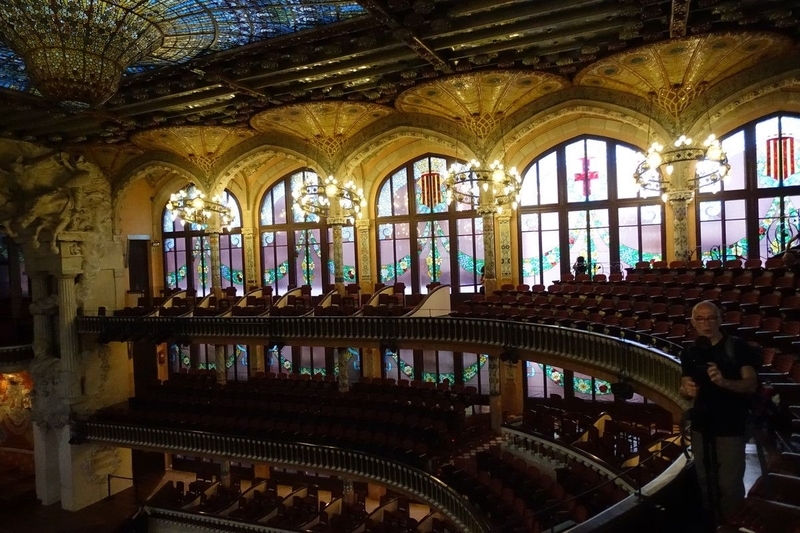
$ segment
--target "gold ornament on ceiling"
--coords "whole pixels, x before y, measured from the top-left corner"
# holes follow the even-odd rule
[[[781,35],[763,32],[743,32],[710,34],[665,41],[615,55],[596,62],[578,73],[574,81],[576,85],[607,88],[648,98],[672,115],[678,115],[708,88],[738,73],[787,53],[792,49],[792,39]]]
[[[260,113],[251,119],[251,126],[258,131],[266,133],[285,133],[303,139],[331,157],[336,156],[345,142],[368,125],[393,113],[392,109],[381,105],[366,103],[336,102],[318,102],[284,106]]]
[[[140,148],[127,146],[127,147],[103,145],[93,145],[81,149],[80,154],[88,161],[95,164],[108,176],[117,176],[128,162],[144,153]]]
[[[452,120],[458,120],[468,129],[481,138],[485,138],[499,126],[501,119],[541,97],[567,87],[570,83],[562,78],[548,73],[523,71],[486,71],[459,75],[419,85],[403,93],[397,98],[396,107],[403,112],[433,115]]]
[[[250,129],[227,127],[209,127],[191,126],[189,127],[175,127],[151,130],[134,135],[131,140],[138,147],[149,150],[165,150],[187,159],[206,172],[210,170],[223,154],[232,148],[255,135]]]

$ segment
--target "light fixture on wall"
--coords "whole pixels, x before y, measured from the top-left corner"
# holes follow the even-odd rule
[[[179,218],[186,223],[194,224],[207,229],[213,215],[218,215],[220,226],[229,228],[233,222],[232,210],[225,204],[219,195],[209,199],[193,185],[171,195],[166,207],[174,220]]]
[[[329,176],[320,183],[319,177],[315,174],[307,173],[303,179],[302,185],[293,191],[292,195],[297,205],[303,212],[324,217],[347,218],[352,222],[355,218],[361,218],[363,208],[366,204],[364,197],[363,189],[357,187],[353,181],[339,182],[334,176]]]
[[[697,190],[716,184],[725,178],[731,168],[726,154],[715,135],[711,134],[701,146],[695,144],[692,138],[682,135],[675,140],[672,146],[666,147],[657,142],[652,143],[633,175],[636,182],[644,193],[658,193],[666,203],[671,193],[681,193],[693,197]]]
[[[442,175],[446,189],[446,200],[449,206],[453,201],[473,206],[475,209],[490,212],[502,212],[504,206],[511,204],[512,209],[516,209],[522,184],[522,178],[515,167],[507,168],[498,159],[485,167],[474,158],[465,165],[456,162]]]

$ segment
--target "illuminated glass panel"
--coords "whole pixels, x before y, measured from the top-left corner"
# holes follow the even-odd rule
[[[192,58],[271,38],[321,26],[363,15],[365,10],[356,2],[340,1],[274,0],[153,0],[137,3],[162,15],[155,21],[163,38],[162,46],[128,70],[130,74],[166,62],[186,61]],[[20,58],[6,45],[0,44],[0,87],[22,91],[30,91],[30,87],[25,68]],[[79,5],[86,2],[73,2]]]
[[[606,149],[606,143],[598,140],[588,139],[569,144],[565,148],[566,178],[566,185],[568,201],[573,202],[604,200],[608,198],[608,183]]]

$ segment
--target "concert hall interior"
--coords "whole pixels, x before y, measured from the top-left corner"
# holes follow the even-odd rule
[[[721,311],[721,330],[745,340],[762,359],[758,374],[768,411],[748,447],[746,499],[720,530],[800,533],[800,220],[800,58],[800,1],[773,0],[7,0],[0,11],[0,532],[250,531],[382,532],[705,531],[681,395],[680,353],[698,337],[690,323],[694,304],[712,300]]]

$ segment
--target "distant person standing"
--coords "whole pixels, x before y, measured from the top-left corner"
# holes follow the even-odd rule
[[[480,273],[480,277],[479,282],[480,286],[479,291],[481,294],[485,294],[484,277],[485,266],[481,266],[479,271]]]
[[[588,270],[588,264],[583,256],[578,256],[576,261],[573,266],[573,269],[575,276],[586,274]]]

